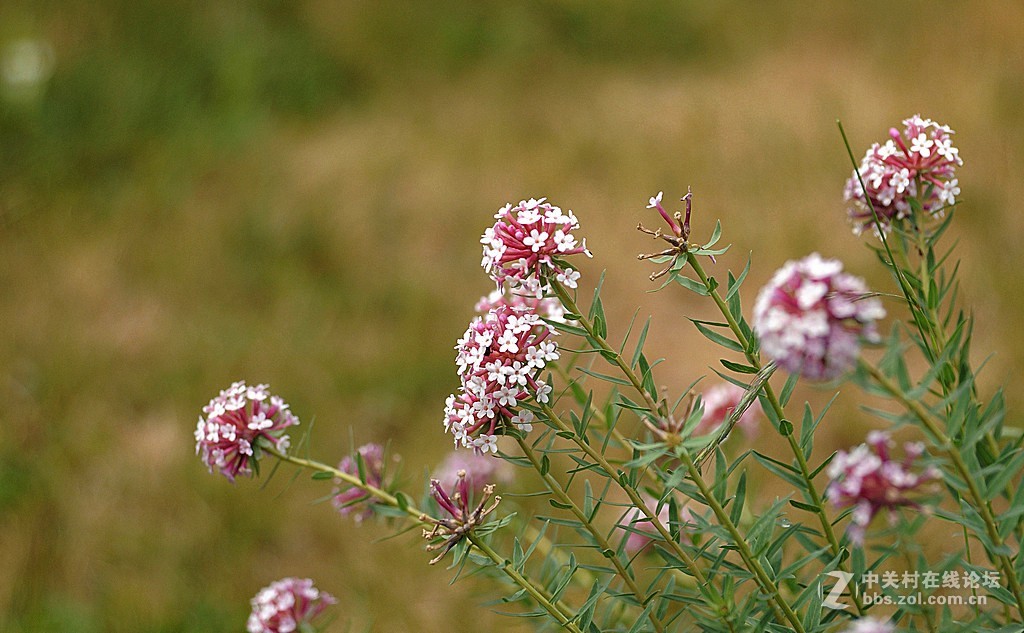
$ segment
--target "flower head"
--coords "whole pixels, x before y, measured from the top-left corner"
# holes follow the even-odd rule
[[[887,433],[875,431],[868,434],[866,442],[849,451],[839,451],[829,467],[828,474],[831,480],[826,493],[836,506],[841,508],[854,507],[850,532],[851,539],[856,543],[862,543],[866,527],[880,510],[885,509],[891,512],[902,506],[917,508],[921,507],[908,496],[938,477],[938,471],[933,467],[927,467],[919,475],[912,472],[915,463],[925,450],[922,443],[906,443],[904,447],[905,456],[902,462],[893,460],[889,451],[895,444]]]
[[[299,420],[289,410],[289,406],[280,398],[269,393],[265,384],[249,386],[242,380],[222,391],[203,408],[204,417],[200,416],[195,432],[196,452],[207,465],[211,473],[216,468],[232,482],[239,474],[252,475],[252,465],[259,456],[259,447],[270,447],[282,452],[286,451],[289,445],[289,437],[283,432],[287,427],[299,424]]]
[[[534,313],[528,309],[501,306],[473,320],[462,338],[458,341],[456,362],[462,385],[458,394],[452,394],[446,401],[444,427],[453,434],[457,445],[474,448],[479,452],[497,452],[496,438],[512,427],[527,433],[531,430],[534,414],[520,406],[521,401],[531,398],[542,404],[549,402],[551,388],[536,376],[548,363],[559,358],[558,346],[548,338],[555,332]]]
[[[539,296],[542,284],[550,277],[561,275],[574,281],[579,276],[570,268],[563,268],[555,259],[581,253],[591,256],[584,239],[580,244],[572,232],[580,227],[572,210],[564,213],[561,209],[546,202],[543,197],[539,200],[531,198],[514,206],[507,204],[495,214],[496,223],[485,231],[480,241],[483,246],[482,265],[488,273],[500,286],[506,282],[512,288],[525,285]]]
[[[335,479],[336,488],[331,502],[339,512],[344,515],[352,514],[355,521],[360,522],[373,514],[372,504],[376,503],[376,498],[368,495],[357,487],[347,485],[339,479]],[[362,475],[365,479],[365,483],[376,488],[382,488],[385,468],[384,449],[380,444],[370,443],[357,448],[356,452],[363,464]],[[346,456],[339,464],[338,469],[352,476],[359,476],[361,471],[354,456]]]
[[[434,472],[433,478],[437,480],[444,486],[454,487],[458,484],[460,477],[464,476],[469,490],[475,494],[481,494],[488,483],[508,484],[512,482],[514,474],[510,465],[505,461],[471,451],[452,450]]]
[[[450,495],[437,479],[432,479],[430,483],[432,497],[446,517],[438,518],[422,516],[421,519],[433,525],[432,529],[423,531],[424,538],[432,541],[439,537],[444,540],[427,545],[427,551],[442,550],[429,564],[434,564],[439,561],[459,542],[483,523],[483,519],[495,509],[501,500],[500,496],[495,496],[491,504],[487,505],[494,488],[493,484],[483,485],[481,498],[475,508],[472,505],[472,491],[465,471],[458,471],[456,483],[452,486]]]
[[[958,149],[952,145],[951,136],[954,132],[948,127],[915,115],[903,121],[905,127],[902,133],[894,128],[890,129],[890,139],[883,144],[875,143],[866,153],[857,171],[847,180],[843,195],[850,204],[849,214],[856,234],[875,224],[872,209],[878,214],[883,230],[889,230],[892,223],[912,214],[911,199],[917,199],[923,211],[933,216],[941,216],[944,208],[955,203],[955,197],[960,192],[955,174],[956,168],[962,164]]]
[[[874,340],[878,338],[875,322],[886,315],[880,301],[870,296],[862,279],[843,273],[841,262],[823,258],[815,253],[801,260],[787,262],[760,292],[754,308],[754,327],[760,340],[762,351],[789,372],[798,372],[811,380],[828,380],[838,377],[854,365],[859,353],[860,339]]]
[[[317,590],[310,579],[285,578],[274,582],[259,591],[251,601],[252,611],[247,624],[248,633],[289,633],[300,630],[309,630],[311,623],[327,606],[338,602],[332,595]]]
[[[745,394],[745,390],[737,385],[727,382],[723,382],[709,389],[702,394],[704,412],[701,420],[694,432],[696,436],[711,433],[717,430],[735,410]],[[760,408],[756,401],[741,413],[736,423],[748,436],[757,433]]]

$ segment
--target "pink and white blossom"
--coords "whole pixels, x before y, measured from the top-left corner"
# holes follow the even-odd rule
[[[842,272],[842,263],[837,260],[825,259],[815,253],[800,260],[787,262],[760,292],[754,307],[754,328],[759,338],[762,351],[786,370],[799,373],[812,380],[832,380],[854,367],[859,354],[861,340],[878,341],[876,322],[886,315],[880,301],[869,293],[862,279]]]
[[[483,247],[482,265],[499,287],[505,284],[511,289],[525,285],[540,298],[543,284],[550,278],[556,276],[570,287],[574,287],[580,273],[561,265],[557,260],[567,256],[581,253],[591,256],[584,241],[580,244],[571,232],[580,228],[573,211],[565,212],[542,199],[530,198],[514,206],[507,204],[495,214],[496,223],[485,231],[480,241]]]
[[[461,381],[460,391],[446,399],[444,419],[445,429],[453,434],[457,446],[471,447],[480,452],[497,453],[497,436],[513,428],[526,433],[532,429],[533,413],[521,407],[522,402],[531,399],[541,404],[549,403],[551,388],[538,376],[546,364],[559,358],[558,347],[548,338],[555,334],[554,330],[529,308],[501,305],[474,319],[457,345],[456,363]]]
[[[924,454],[924,445],[920,443],[905,443],[904,448],[904,460],[895,462],[889,451],[895,444],[886,432],[874,431],[868,434],[866,442],[849,451],[839,451],[829,467],[828,474],[831,480],[826,494],[838,508],[854,507],[849,533],[852,541],[857,544],[863,543],[865,530],[877,513],[883,509],[891,512],[900,507],[920,508],[919,504],[911,498],[911,494],[918,491],[926,484],[936,479],[940,475],[934,467],[926,467],[919,474],[913,472],[916,462]]]
[[[310,579],[290,578],[279,580],[260,590],[251,601],[252,610],[247,623],[247,632],[252,633],[289,633],[313,630],[312,621],[330,605],[337,603],[337,599],[328,593],[319,591]]]
[[[299,425],[299,420],[289,410],[289,406],[280,398],[269,393],[267,384],[249,386],[243,381],[239,381],[222,391],[203,408],[204,417],[200,416],[195,431],[196,451],[212,473],[216,469],[233,482],[238,475],[252,476],[252,464],[259,456],[259,448],[271,448],[286,453],[290,442],[289,436],[283,432],[289,427]]]
[[[955,196],[959,194],[955,173],[957,168],[963,164],[957,148],[952,145],[951,136],[954,132],[948,127],[915,115],[903,121],[904,129],[902,133],[893,127],[889,132],[890,139],[883,144],[875,143],[866,153],[857,171],[847,180],[843,195],[850,204],[849,214],[856,234],[874,225],[872,206],[879,217],[883,230],[889,230],[892,223],[907,217],[912,213],[911,199],[917,199],[925,213],[937,217],[942,215],[944,208],[955,203]]]
[[[357,487],[349,485],[339,479],[335,479],[335,483],[338,487],[333,491],[332,504],[343,515],[352,515],[356,522],[361,522],[373,514],[373,504],[377,503],[376,499]],[[363,463],[363,474],[366,484],[378,488],[383,488],[385,470],[384,449],[381,445],[374,443],[369,443],[359,447],[356,451]],[[339,464],[338,469],[347,474],[359,477],[360,471],[354,456],[345,456]]]
[[[697,436],[712,433],[719,429],[740,402],[746,392],[742,387],[728,382],[722,382],[710,388],[701,394],[704,410],[703,415],[694,432]],[[759,421],[762,415],[759,403],[756,400],[740,414],[736,424],[747,436],[752,436],[757,433]]]

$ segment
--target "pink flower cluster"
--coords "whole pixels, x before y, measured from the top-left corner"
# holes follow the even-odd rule
[[[905,127],[902,135],[895,127],[889,130],[890,139],[883,144],[875,143],[866,153],[859,168],[847,181],[844,192],[845,199],[851,203],[849,214],[857,234],[874,225],[873,207],[881,221],[883,230],[888,230],[893,222],[909,216],[912,212],[910,200],[916,198],[925,212],[934,216],[940,216],[944,208],[955,203],[955,198],[960,192],[955,174],[956,168],[962,164],[957,148],[952,145],[951,136],[954,132],[949,127],[915,115],[903,121]],[[867,193],[860,183],[861,178]]]
[[[701,395],[704,408],[703,417],[693,432],[697,435],[702,435],[714,432],[724,423],[729,415],[733,412],[745,393],[744,389],[732,383],[723,382],[707,390]],[[755,401],[740,416],[736,423],[748,437],[756,434],[758,428],[760,405]]]
[[[571,268],[561,267],[556,258],[579,253],[591,254],[586,248],[585,239],[581,245],[571,232],[580,227],[572,211],[564,212],[558,207],[546,202],[544,198],[538,200],[531,198],[514,206],[507,204],[495,214],[496,223],[486,230],[480,241],[483,246],[482,265],[499,286],[507,282],[510,288],[520,287],[539,297],[543,295],[543,287],[552,276],[568,288],[576,288],[580,273]]]
[[[558,346],[548,339],[555,331],[530,310],[501,306],[482,317],[475,318],[457,345],[456,365],[462,382],[459,393],[448,396],[444,416],[445,429],[454,435],[456,445],[475,448],[479,452],[497,452],[496,437],[512,427],[524,432],[532,430],[533,412],[518,405],[530,396],[541,404],[549,402],[551,387],[537,377],[546,364],[559,358]]]
[[[786,370],[800,373],[811,380],[829,380],[837,377],[853,367],[858,357],[861,339],[877,340],[876,321],[885,316],[880,300],[870,296],[862,279],[842,272],[842,262],[826,259],[815,253],[801,260],[787,262],[760,292],[754,307],[754,328],[759,338],[762,351]]]
[[[195,432],[196,452],[207,465],[211,473],[216,468],[232,482],[239,474],[252,476],[252,462],[259,457],[258,450],[260,446],[271,447],[282,452],[286,451],[290,441],[284,431],[287,427],[298,425],[300,421],[289,410],[289,406],[280,398],[269,393],[268,386],[264,384],[249,386],[242,380],[222,391],[203,408],[204,417],[200,416]]]
[[[829,467],[828,474],[832,481],[827,490],[828,497],[839,508],[855,507],[849,532],[852,542],[862,545],[866,527],[880,510],[885,509],[891,511],[904,506],[915,508],[921,507],[907,495],[940,476],[935,467],[927,467],[919,474],[914,474],[912,470],[916,461],[924,453],[924,445],[920,443],[905,443],[904,448],[905,456],[903,462],[893,461],[889,450],[895,445],[886,432],[874,431],[868,434],[866,442],[849,451],[839,451]]]
[[[355,521],[360,522],[373,514],[372,504],[376,503],[376,498],[368,495],[357,487],[349,486],[337,478],[334,483],[339,486],[334,492],[332,503],[339,512],[344,515],[352,514]],[[367,484],[377,488],[382,488],[385,468],[383,447],[375,443],[370,443],[359,447],[356,451],[363,462],[363,475]],[[353,476],[359,476],[359,469],[356,460],[353,456],[346,456],[339,464],[339,470]]]
[[[252,611],[247,624],[247,632],[252,633],[290,633],[311,630],[311,623],[327,606],[337,603],[337,599],[330,595],[315,588],[311,579],[286,578],[274,582],[261,590],[251,601]]]

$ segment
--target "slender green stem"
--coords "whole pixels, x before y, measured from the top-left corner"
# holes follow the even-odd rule
[[[547,596],[528,579],[515,569],[511,562],[497,554],[489,545],[476,535],[470,533],[469,538],[475,547],[486,556],[511,579],[522,588],[558,622],[564,628],[574,633],[582,633],[576,623],[556,605],[549,600]]]
[[[411,504],[400,505],[395,496],[381,489],[361,481],[358,476],[347,473],[329,465],[313,460],[298,457],[281,452],[272,447],[262,447],[263,450],[281,460],[307,469],[330,474],[345,483],[359,489],[389,506],[401,509],[418,523],[428,525],[422,519],[426,514]]]
[[[660,408],[652,395],[644,388],[641,380],[617,350],[612,347],[596,330],[592,322],[583,315],[573,298],[563,286],[555,281],[551,285],[556,295],[568,311],[579,317],[579,323],[603,351],[605,356],[619,368],[632,386],[643,399],[652,415],[658,415]]]
[[[747,544],[745,536],[741,534],[729,515],[725,511],[705,482],[687,450],[681,449],[679,453],[686,467],[691,479],[697,486],[707,504],[715,515],[720,525],[727,530],[732,538],[734,546],[748,568],[754,575],[763,592],[771,597],[795,631],[802,633],[804,629],[799,617],[781,595],[777,585],[768,575]]]
[[[987,536],[996,551],[987,553],[998,561],[1009,584],[1020,614],[1024,617],[1024,593],[1017,577],[1013,562],[1009,556],[997,552],[1005,548],[1005,544],[996,525],[992,509],[983,496],[976,480],[952,439],[944,432],[941,422],[917,400],[909,397],[893,382],[875,366],[860,359],[859,366],[871,376],[882,388],[896,399],[918,419],[933,439],[937,446],[951,461],[956,471],[967,487],[972,507],[977,511],[985,526]]]
[[[796,460],[798,468],[811,504],[816,508],[816,513],[823,533],[829,544],[833,557],[841,556],[843,550],[833,528],[832,523],[826,512],[823,497],[813,482],[810,468],[802,449],[793,433],[783,433]],[[758,355],[754,354],[750,342],[726,303],[706,273],[697,257],[687,252],[687,262],[693,269],[726,320],[732,333],[744,351],[745,357],[750,365],[759,371],[762,367]],[[786,419],[785,411],[770,383],[764,382],[763,391],[773,411],[780,420]],[[864,613],[865,609],[858,596],[852,595],[855,605],[859,613]],[[840,561],[839,570],[845,568]]]
[[[664,543],[684,564],[700,586],[705,588],[718,610],[720,616],[725,620],[729,620],[729,609],[721,595],[710,583],[708,578],[696,561],[672,536],[670,532],[633,487],[625,484],[621,479],[617,471],[600,452],[596,450],[583,438],[578,437],[572,429],[547,405],[542,405],[543,412],[552,423],[575,443],[585,454],[602,468],[609,478],[614,481],[656,530]],[[779,620],[783,619],[779,613]]]
[[[283,453],[272,447],[261,447],[264,451],[285,462],[314,471],[328,473],[347,484],[359,489],[389,506],[403,510],[415,523],[424,527],[434,527],[426,519],[426,514],[410,504],[400,504],[395,496],[379,488],[361,481],[358,477],[324,463]],[[524,590],[543,608],[564,627],[575,633],[582,633],[566,614],[570,609],[559,601],[553,602],[544,591],[515,569],[510,562],[502,558],[481,539],[470,531],[468,538],[478,550],[491,559],[498,568],[516,584]]]
[[[545,413],[560,429],[571,434],[574,442],[592,459],[599,464],[611,478],[615,480],[626,493],[630,500],[645,516],[657,530],[674,554],[682,560],[701,584],[707,584],[705,575],[696,562],[671,536],[637,492],[630,486],[624,485],[619,479],[616,471],[600,452],[593,449],[583,438],[579,438],[546,404],[543,408]],[[580,310],[571,295],[559,283],[551,283],[554,291],[565,307],[572,313],[579,317],[579,323],[604,353],[603,355],[617,366],[636,391],[644,400],[652,415],[658,415],[659,405],[643,386],[641,379],[636,375],[632,368],[621,356],[595,329],[593,325]],[[788,619],[787,614],[773,602],[770,602],[779,622]],[[720,604],[720,611],[724,616],[729,610],[724,604]],[[825,524],[830,531],[832,525],[826,520]],[[723,302],[727,316],[732,318]],[[781,595],[776,594],[777,600],[782,600]],[[741,331],[736,323],[736,332]],[[716,591],[715,596],[721,601]]]
[[[629,590],[642,606],[647,603],[647,597],[639,587],[616,553],[601,531],[594,526],[592,521],[566,492],[558,481],[552,476],[550,472],[546,472],[532,447],[522,438],[517,436],[517,440],[521,449],[533,467],[543,478],[548,488],[561,504],[566,506],[589,533],[611,563]],[[649,613],[649,618],[656,631],[662,632],[666,629],[653,611]]]

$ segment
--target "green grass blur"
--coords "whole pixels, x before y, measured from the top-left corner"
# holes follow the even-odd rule
[[[649,355],[667,357],[658,381],[679,390],[718,359],[682,317],[711,315],[711,308],[679,289],[648,295],[650,268],[634,259],[653,244],[633,230],[638,220],[654,223],[645,201],[661,188],[671,200],[693,185],[698,237],[721,218],[732,250],[715,269],[739,269],[754,251],[745,302],[782,262],[816,250],[839,258],[883,292],[892,285],[845,223],[841,189],[850,167],[834,122],[842,118],[858,154],[916,111],[954,127],[962,158],[962,205],[951,235],[960,242],[964,295],[977,317],[976,360],[991,354],[981,385],[1017,384],[1024,365],[1019,303],[1024,287],[1019,245],[1024,237],[1024,8],[1015,3],[689,3],[600,1],[406,2],[111,0],[70,2],[17,0],[0,3],[0,56],[26,38],[52,50],[52,72],[33,85],[0,85],[0,632],[176,632],[241,630],[255,590],[285,575],[310,576],[341,599],[334,631],[472,631],[521,626],[475,606],[491,596],[472,581],[449,586],[450,572],[429,567],[413,536],[376,544],[377,529],[356,526],[315,501],[330,490],[281,470],[269,485],[211,477],[193,455],[192,431],[202,404],[234,379],[269,382],[313,431],[313,456],[335,462],[355,443],[390,439],[413,489],[450,445],[439,426],[444,397],[456,386],[452,347],[489,283],[479,268],[478,236],[502,203],[540,195],[577,212],[596,258],[583,267],[589,281],[608,268],[604,299],[619,337],[634,311],[655,315]],[[846,446],[876,422],[857,411],[855,389],[846,387],[822,445]],[[1012,423],[1024,399],[1014,385],[1008,397]],[[800,395],[819,403],[831,394],[809,389]]]

